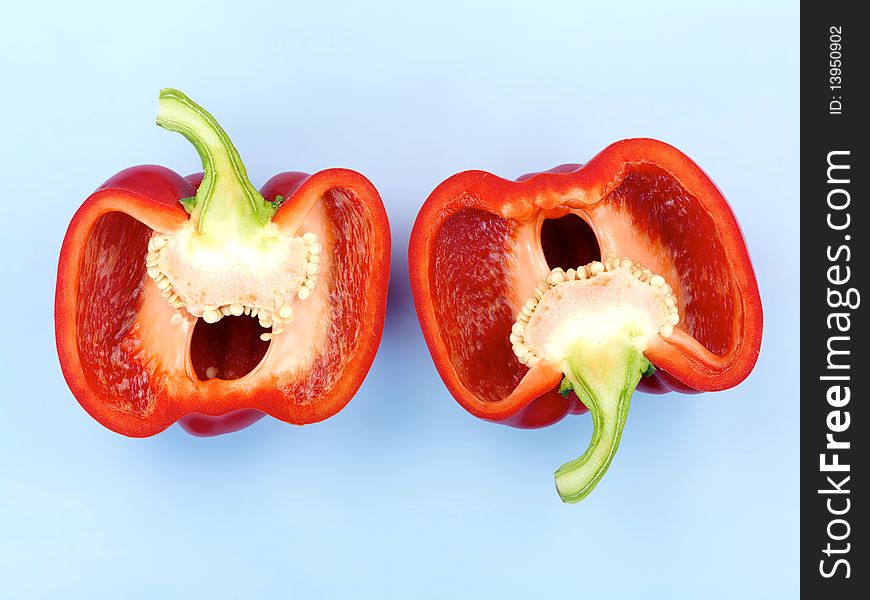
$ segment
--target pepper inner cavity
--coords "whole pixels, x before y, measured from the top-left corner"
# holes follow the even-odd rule
[[[191,318],[201,318],[205,323],[214,324],[226,317],[249,317],[257,320],[262,328],[269,329],[258,336],[264,342],[281,333],[294,316],[293,303],[308,299],[316,287],[320,273],[321,245],[313,232],[307,232],[300,236],[286,236],[270,223],[254,241],[242,244],[232,240],[217,242],[197,235],[191,226],[174,236],[166,236],[155,232],[149,241],[145,261],[147,273],[169,305],[177,311],[171,318],[171,323],[177,325]]]
[[[190,345],[190,355],[191,365],[197,377],[202,381],[213,379],[228,380],[239,379],[250,373],[260,364],[267,352],[271,342],[264,340],[260,337],[265,330],[254,318],[228,316],[215,323],[208,323],[200,319],[195,323]]]
[[[575,214],[568,214],[562,217],[545,219],[541,224],[540,234],[541,246],[547,265],[551,268],[561,267],[567,269],[576,265],[582,265],[601,259],[599,244],[592,227],[581,217]]]

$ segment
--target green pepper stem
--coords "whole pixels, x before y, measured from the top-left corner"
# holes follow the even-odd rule
[[[556,489],[564,502],[573,503],[580,501],[590,493],[606,472],[617,450],[627,417],[631,397],[649,363],[626,335],[624,339],[609,340],[603,344],[578,344],[567,358],[564,372],[572,384],[574,390],[589,409],[593,420],[593,433],[588,448],[581,457],[565,464],[555,472]]]
[[[165,129],[180,133],[193,144],[201,159],[204,173],[202,182],[193,200],[186,205],[197,232],[203,235],[224,238],[228,236],[243,237],[261,229],[269,222],[274,212],[274,207],[262,197],[249,181],[245,168],[238,153],[226,133],[211,115],[181,92],[173,89],[165,89],[160,91],[157,124]]]

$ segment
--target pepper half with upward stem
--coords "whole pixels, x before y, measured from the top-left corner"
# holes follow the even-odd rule
[[[161,90],[158,125],[182,134],[193,144],[203,163],[203,173],[182,177],[165,168],[153,166],[130,167],[111,178],[84,202],[69,225],[59,261],[55,314],[58,351],[66,381],[83,407],[105,426],[129,436],[151,436],[178,420],[192,434],[212,435],[240,429],[267,414],[298,425],[322,420],[340,411],[359,387],[374,357],[383,328],[390,257],[389,225],[377,191],[361,174],[335,168],[312,175],[291,171],[274,176],[258,192],[250,182],[237,150],[213,117],[179,91]]]

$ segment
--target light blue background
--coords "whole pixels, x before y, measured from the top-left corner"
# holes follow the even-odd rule
[[[31,1],[5,7],[0,41],[3,197],[0,395],[0,596],[12,598],[468,597],[789,598],[797,596],[798,490],[798,3],[605,2],[380,4],[209,2],[183,7],[157,0],[126,7],[74,2],[55,9]],[[552,471],[585,448],[591,429],[589,418],[570,418],[547,430],[523,431],[482,422],[465,413],[446,392],[427,354],[410,301],[405,254],[410,226],[421,203],[439,181],[460,170],[479,167],[509,177],[567,162],[583,162],[615,139],[649,135],[680,146],[708,172],[732,202],[750,245],[766,307],[765,341],[756,372],[736,390],[700,396],[636,396],[620,452],[598,491],[580,505],[562,505],[553,490]],[[388,320],[380,353],[359,394],[341,414],[321,424],[297,429],[269,419],[237,434],[207,440],[190,437],[176,426],[153,439],[129,440],[102,428],[79,407],[63,381],[53,345],[52,307],[57,254],[67,223],[80,202],[109,175],[132,164],[160,163],[185,174],[198,169],[196,154],[182,138],[154,127],[157,90],[178,86],[213,112],[233,137],[256,185],[280,170],[351,167],[367,175],[380,190],[393,225],[394,260]]]

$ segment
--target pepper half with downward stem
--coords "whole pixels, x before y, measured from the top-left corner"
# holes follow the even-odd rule
[[[447,178],[432,191],[417,216],[409,242],[409,274],[418,318],[436,369],[452,397],[474,417],[519,428],[544,428],[570,415],[586,414],[595,391],[597,433],[590,454],[560,472],[559,484],[566,498],[581,497],[590,487],[570,482],[572,472],[587,484],[594,484],[616,447],[622,424],[618,407],[624,416],[631,389],[648,361],[656,366],[636,386],[643,393],[694,393],[726,390],[740,384],[751,372],[758,358],[763,332],[763,308],[750,257],[735,214],[717,186],[696,163],[675,147],[655,139],[639,138],[614,142],[583,164],[567,164],[510,180],[479,169],[464,171]],[[590,299],[563,311],[558,348],[533,343],[535,325],[546,313],[535,308],[548,289],[565,294],[578,277],[592,281],[608,281],[604,274],[615,266],[607,251],[626,258],[629,274],[634,266],[647,287],[670,285],[676,298],[672,307],[666,293],[658,330],[652,324],[633,332],[630,309],[640,296],[621,294],[608,304],[616,312],[592,311]],[[621,368],[604,369],[602,346],[610,347]],[[587,319],[581,328],[566,326],[584,314],[601,317]]]
[[[573,390],[589,409],[593,420],[593,434],[587,450],[581,457],[562,466],[554,475],[559,496],[566,502],[577,502],[589,494],[606,472],[617,450],[626,421],[631,397],[642,376],[654,372],[654,367],[643,354],[653,336],[669,337],[679,320],[676,298],[664,279],[627,257],[620,258],[608,251],[603,262],[596,261],[567,270],[556,268],[545,277],[522,307],[510,336],[513,349],[519,360],[531,368],[545,361],[561,369],[565,376],[559,389],[564,395]]]

